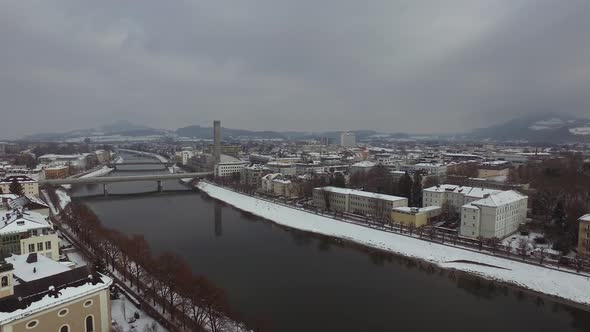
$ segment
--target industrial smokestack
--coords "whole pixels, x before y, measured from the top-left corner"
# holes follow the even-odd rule
[[[214,153],[215,162],[216,164],[220,162],[221,148],[221,123],[219,120],[215,120],[214,123]]]

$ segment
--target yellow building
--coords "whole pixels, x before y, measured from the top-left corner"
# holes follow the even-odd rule
[[[590,257],[590,214],[587,214],[579,218],[579,231],[578,250],[578,254],[582,256]]]
[[[23,190],[23,195],[37,197],[39,196],[39,185],[37,181],[27,176],[23,175],[15,175],[13,176],[9,176],[0,181],[0,188],[3,193],[10,193],[10,186],[14,180],[15,181],[20,184]]]
[[[69,167],[67,166],[57,166],[53,167],[49,167],[44,169],[45,178],[48,179],[61,179],[66,178],[69,174]]]
[[[111,315],[109,287],[113,284],[110,278],[91,271],[86,265],[72,270],[46,258],[36,261],[43,256],[32,254],[21,260],[17,255],[13,263],[0,262],[0,331],[5,332],[94,332],[111,330]],[[18,284],[12,280],[19,280]]]
[[[392,214],[391,216],[393,223],[408,225],[413,225],[419,227],[429,224],[433,217],[437,217],[441,212],[441,208],[437,206],[430,206],[422,208],[406,207],[397,207],[392,209]]]

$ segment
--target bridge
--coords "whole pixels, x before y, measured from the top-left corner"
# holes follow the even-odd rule
[[[170,162],[151,162],[147,161],[149,162],[132,162],[112,163],[108,163],[107,166],[116,170],[118,166],[127,166],[148,165],[169,167],[170,167],[174,165],[174,163]]]
[[[107,184],[111,183],[124,182],[153,181],[157,181],[157,186],[158,192],[162,192],[163,188],[162,181],[166,180],[181,179],[185,179],[189,178],[193,179],[198,178],[202,178],[214,173],[212,172],[200,172],[196,173],[187,173],[165,174],[136,175],[132,176],[115,176],[99,177],[79,178],[51,179],[39,180],[39,185],[51,185],[56,186],[63,185],[86,184],[103,184],[103,192],[106,197],[108,195]]]

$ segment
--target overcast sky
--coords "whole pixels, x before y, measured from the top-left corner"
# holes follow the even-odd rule
[[[208,125],[214,119],[220,119],[225,127],[276,130],[325,130],[368,129],[422,133],[462,131],[529,112],[554,111],[590,116],[590,0],[508,0],[504,1],[452,0],[439,1],[403,0],[364,1],[354,0],[164,0],[108,0],[94,1],[0,0],[0,137],[17,137],[37,132],[62,131],[93,127],[123,119],[159,128],[174,128],[193,124]]]

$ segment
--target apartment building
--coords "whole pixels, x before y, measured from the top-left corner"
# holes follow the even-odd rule
[[[340,136],[340,145],[344,147],[351,147],[356,145],[356,137],[355,133],[349,132],[342,132]]]
[[[512,234],[517,231],[520,224],[525,222],[526,218],[527,205],[528,197],[517,192],[511,190],[487,195],[483,198],[466,204],[462,206],[461,223],[459,234],[465,237],[475,238],[479,237],[488,238],[497,238],[502,239]]]
[[[295,181],[295,178],[278,173],[272,173],[266,175],[261,178],[261,182],[260,191],[267,194],[282,197],[292,198],[302,196],[302,183],[299,181]]]
[[[46,216],[36,212],[17,209],[3,212],[0,218],[0,257],[6,257],[12,254],[22,254],[37,253],[57,261],[59,258],[59,242],[58,237],[49,223]]]
[[[494,179],[502,181],[506,180],[508,176],[510,168],[510,163],[506,161],[491,161],[489,162],[485,162],[481,163],[478,167],[478,178],[485,179]]]
[[[240,180],[242,184],[245,184],[250,186],[254,186],[258,188],[262,185],[262,177],[272,171],[269,168],[263,165],[259,164],[253,164],[244,167],[241,171],[241,175]]]
[[[34,253],[28,255],[14,255],[0,262],[0,330],[13,332],[38,331],[73,332],[86,332],[111,331],[111,312],[109,290],[113,280],[92,270],[86,266],[71,269],[60,263]]]
[[[27,196],[38,197],[39,195],[39,185],[38,181],[24,175],[12,175],[14,176],[9,176],[5,178],[0,181],[0,189],[2,189],[2,193],[10,193],[10,185],[15,181],[21,185],[23,190],[23,194]]]
[[[476,200],[484,198],[484,196],[496,194],[502,192],[499,190],[475,187],[459,186],[457,185],[444,184],[423,189],[423,207],[432,206],[443,206],[446,202],[454,212],[460,212],[462,206]]]
[[[391,220],[391,213],[393,208],[398,207],[408,207],[408,199],[403,197],[374,193],[357,190],[328,186],[313,189],[313,200],[314,206],[327,210],[341,212],[348,212],[363,215],[368,215]]]
[[[578,255],[590,258],[590,214],[586,214],[578,219],[579,221],[579,229],[578,250]]]
[[[220,157],[220,163],[216,164],[214,169],[214,173],[216,177],[228,177],[232,176],[236,174],[241,174],[243,168],[245,167],[246,163],[238,159],[228,155],[222,154]]]

